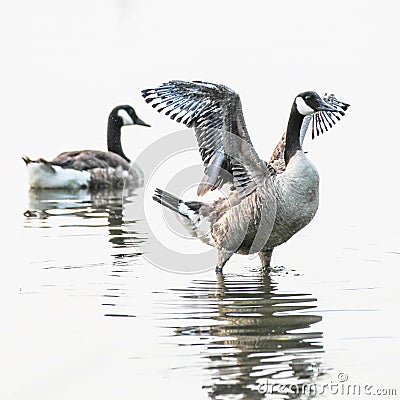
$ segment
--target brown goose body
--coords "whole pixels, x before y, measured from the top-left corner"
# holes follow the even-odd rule
[[[109,151],[89,150],[66,151],[60,154],[50,161],[42,159],[32,160],[28,157],[23,157],[28,169],[30,187],[36,188],[87,188],[91,189],[108,188],[120,188],[125,185],[134,186],[140,186],[143,182],[143,175],[139,167],[135,164],[131,163],[122,150],[121,141],[121,127],[127,125],[140,125],[149,126],[139,119],[132,107],[126,105],[116,107],[111,111],[108,122],[107,141]]]

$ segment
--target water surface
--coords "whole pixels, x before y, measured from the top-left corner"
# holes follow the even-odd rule
[[[27,262],[19,267],[20,278],[12,296],[17,301],[9,309],[5,322],[16,328],[5,332],[10,342],[4,353],[9,363],[7,384],[2,389],[9,399],[20,399],[30,392],[36,398],[108,398],[113,394],[125,400],[145,391],[150,398],[173,396],[183,399],[189,392],[193,398],[235,399],[248,398],[307,398],[306,394],[293,393],[293,387],[272,385],[314,385],[321,390],[323,383],[338,382],[338,374],[347,374],[350,382],[394,388],[394,382],[389,379],[394,363],[386,353],[397,344],[398,336],[392,326],[396,310],[385,302],[396,292],[394,286],[387,285],[386,274],[376,275],[376,266],[381,260],[357,260],[357,246],[343,248],[341,256],[305,252],[311,257],[305,265],[297,255],[307,238],[307,230],[296,246],[287,244],[285,251],[274,259],[288,259],[287,265],[275,267],[270,274],[259,272],[257,259],[237,256],[227,265],[223,276],[216,276],[213,271],[192,275],[172,274],[154,267],[142,256],[141,247],[148,238],[131,208],[137,198],[136,193],[108,192],[90,193],[84,190],[72,192],[31,190],[27,194],[27,208],[21,211],[22,235]],[[383,373],[369,376],[371,362],[380,363]],[[387,253],[386,261],[395,260],[397,253]],[[364,268],[364,277],[357,275],[361,264]],[[22,383],[17,376],[25,376]],[[355,230],[349,227],[349,236]]]

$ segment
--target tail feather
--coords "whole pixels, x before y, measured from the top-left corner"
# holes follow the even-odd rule
[[[167,192],[157,188],[153,197],[155,201],[190,220],[197,219],[199,210],[203,203],[195,201],[190,201],[186,202],[171,194]]]
[[[37,160],[33,160],[28,157],[29,156],[24,155],[22,158],[26,165],[28,165],[32,163],[36,163],[42,165],[40,166],[50,173],[54,173],[56,172],[52,164],[46,160],[42,158],[40,158]]]
[[[167,192],[157,188],[154,195],[153,196],[153,200],[170,209],[175,212],[180,213],[179,209],[179,205],[184,202],[177,197]]]
[[[198,201],[184,201],[173,195],[160,189],[156,189],[155,193],[153,196],[153,200],[170,209],[183,217],[181,221],[183,225],[190,233],[194,237],[196,237],[206,244],[213,246],[215,246],[215,242],[211,235],[210,225],[210,221],[207,214],[211,211],[211,206]]]
[[[24,155],[23,157],[22,155],[22,158],[26,165],[30,164],[32,161],[28,156]]]

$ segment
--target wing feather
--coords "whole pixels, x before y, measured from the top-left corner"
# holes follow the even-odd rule
[[[258,156],[251,142],[244,120],[240,99],[237,93],[223,85],[197,81],[189,82],[173,80],[154,89],[148,89],[141,91],[147,103],[151,103],[158,112],[163,112],[172,119],[182,123],[190,128],[194,128],[200,154],[204,164],[204,176],[198,188],[198,195],[205,195],[208,191],[220,188],[227,183],[233,184],[244,195],[254,191],[261,177],[268,173],[265,163]],[[241,178],[240,184],[238,178],[239,174]]]
[[[312,135],[312,139],[326,132],[336,124],[345,114],[350,105],[339,100],[332,94],[325,94],[322,99],[336,108],[339,112],[340,116],[336,113],[321,111],[314,113],[311,115],[304,117],[300,132],[300,144],[303,145],[304,139],[310,125],[311,127]],[[273,151],[269,161],[269,165],[273,166],[278,173],[283,172],[286,168],[284,157],[286,138],[286,132],[285,132]]]

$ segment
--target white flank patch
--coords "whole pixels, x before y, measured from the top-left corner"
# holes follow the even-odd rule
[[[117,114],[123,121],[123,125],[133,125],[134,123],[133,119],[132,118],[128,113],[127,111],[123,109],[119,109],[117,113]]]
[[[303,98],[299,97],[297,97],[295,101],[296,101],[296,103],[297,109],[299,113],[305,116],[314,113],[314,110],[306,104]]]
[[[195,212],[188,207],[185,203],[180,203],[178,207],[179,212],[183,215],[187,216],[194,224],[197,219],[196,215],[195,217]]]
[[[200,218],[200,221],[197,226],[196,233],[197,236],[202,242],[211,246],[215,246],[215,243],[213,238],[212,237],[211,232],[211,228],[209,219],[206,217],[204,218]]]
[[[131,162],[129,172],[136,180],[137,178],[137,184],[138,186],[142,186],[144,182],[144,174],[140,167],[135,163],[133,162]]]
[[[33,162],[27,165],[28,170],[29,180],[30,186],[36,188],[76,188],[87,187],[90,179],[90,173],[87,171],[82,171],[71,169],[64,169],[58,166],[53,166],[55,173],[50,171],[48,167],[40,163]]]
[[[197,214],[192,210],[190,210],[183,202],[178,206],[180,214],[178,214],[179,219],[182,224],[185,228],[192,236],[197,238],[204,243],[211,246],[216,246],[213,237],[212,239],[211,231],[210,222],[207,217],[202,217]],[[190,222],[185,218],[181,214],[189,217]]]

